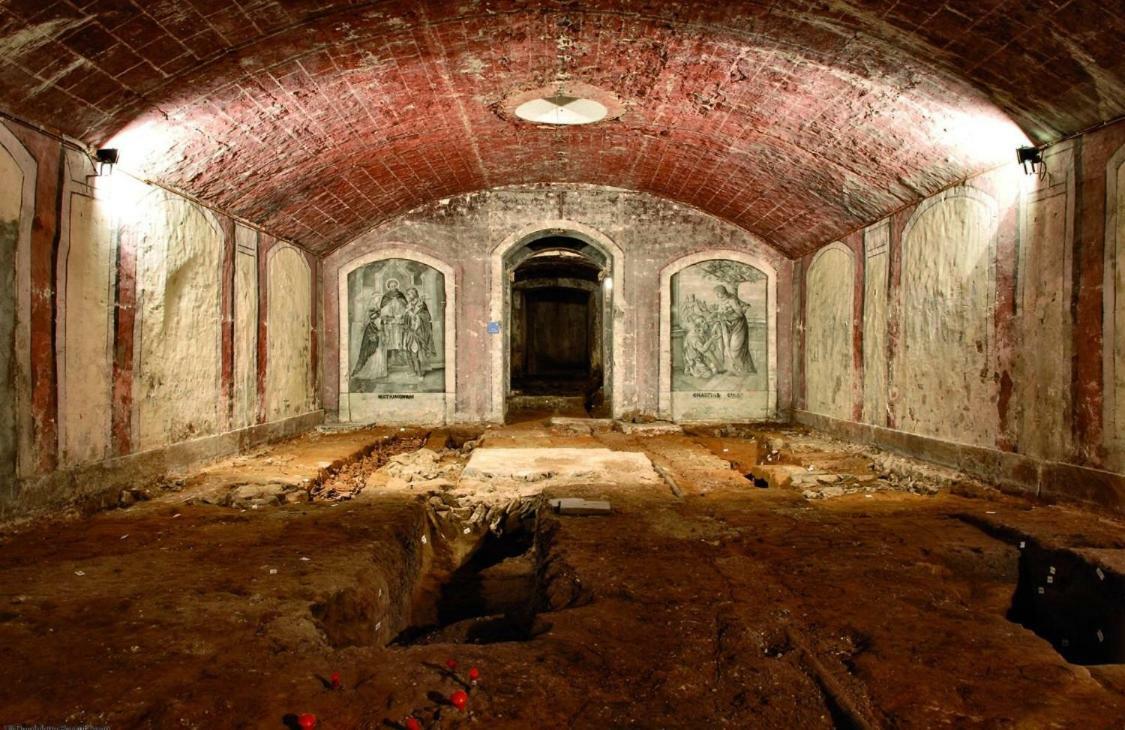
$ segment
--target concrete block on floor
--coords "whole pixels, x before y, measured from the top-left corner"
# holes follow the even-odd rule
[[[769,488],[786,488],[792,486],[795,479],[804,478],[807,474],[807,468],[799,465],[779,464],[761,464],[751,467],[749,474],[755,479],[765,480]]]
[[[483,447],[474,450],[462,474],[462,479],[483,480],[503,480],[517,482],[533,481],[542,483],[563,481],[576,482],[661,483],[648,457],[644,453],[618,451],[602,448],[493,448]]]
[[[559,498],[550,500],[550,506],[557,513],[563,515],[607,515],[613,513],[610,502],[602,500],[589,500],[581,498]]]

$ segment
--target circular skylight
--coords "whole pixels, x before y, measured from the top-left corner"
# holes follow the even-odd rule
[[[519,105],[514,111],[517,116],[527,121],[540,124],[565,125],[581,125],[594,123],[603,120],[608,114],[607,106],[593,99],[568,96],[560,94],[548,97],[536,98]]]

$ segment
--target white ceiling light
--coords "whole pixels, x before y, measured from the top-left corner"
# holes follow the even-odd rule
[[[579,125],[595,123],[604,119],[608,113],[606,106],[599,102],[588,98],[578,98],[559,94],[555,96],[533,99],[518,106],[514,111],[517,116],[527,121],[540,124],[567,125]]]

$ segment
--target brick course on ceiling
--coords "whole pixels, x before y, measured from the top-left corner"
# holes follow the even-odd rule
[[[97,146],[120,145],[123,167],[203,199],[324,254],[381,221],[437,198],[497,186],[543,182],[578,182],[641,190],[698,207],[759,235],[793,257],[984,169],[1009,160],[1022,136],[1042,144],[1125,113],[1125,13],[1099,0],[762,0],[757,2],[588,0],[577,1],[145,0],[8,0],[0,4],[0,106],[11,114]],[[593,85],[615,95],[626,109],[617,119],[587,127],[545,129],[502,114],[504,101],[519,92],[572,81]]]

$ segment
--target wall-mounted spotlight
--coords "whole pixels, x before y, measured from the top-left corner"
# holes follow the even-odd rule
[[[111,148],[104,148],[96,150],[95,159],[97,166],[97,176],[104,176],[112,174],[113,168],[118,162],[119,158],[119,150]]]
[[[1039,148],[1033,147],[1021,147],[1017,149],[1017,160],[1022,166],[1025,174],[1029,175],[1042,173],[1044,166],[1042,152]]]

